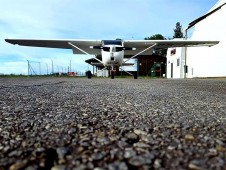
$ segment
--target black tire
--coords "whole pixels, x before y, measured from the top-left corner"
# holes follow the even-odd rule
[[[114,71],[111,71],[111,79],[114,79]]]
[[[92,75],[91,71],[88,71],[87,74],[88,79],[91,79]]]
[[[138,77],[138,76],[137,72],[134,72],[134,79],[137,79]]]

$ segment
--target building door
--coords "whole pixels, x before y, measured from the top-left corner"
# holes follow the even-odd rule
[[[171,63],[171,78],[173,78],[173,63]]]

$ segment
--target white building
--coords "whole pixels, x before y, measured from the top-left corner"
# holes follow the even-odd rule
[[[225,34],[226,26],[226,0],[219,0],[207,13],[189,24],[187,31],[188,35],[191,34],[191,37],[187,37],[192,40],[216,40],[221,42],[213,47],[197,47],[183,48],[169,49],[167,55],[167,78],[182,78],[186,77],[190,78],[197,77],[226,77],[226,32]],[[187,64],[187,72],[185,75],[185,69],[184,69]]]
[[[185,48],[169,48],[167,52],[167,78],[183,78],[184,76],[185,57]]]

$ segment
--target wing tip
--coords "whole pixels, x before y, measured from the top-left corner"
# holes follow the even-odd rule
[[[14,40],[9,39],[5,39],[5,41],[8,43],[10,43],[14,45],[16,44],[12,41]]]

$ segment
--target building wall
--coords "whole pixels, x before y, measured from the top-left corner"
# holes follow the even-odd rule
[[[226,75],[226,32],[225,34],[226,26],[226,12],[226,5],[223,6],[223,7],[200,22],[195,25],[193,34],[192,35],[191,40],[219,40],[220,42],[219,44],[212,47],[196,47],[188,48],[187,51],[187,55],[188,75],[186,75],[190,78],[197,77],[225,77]],[[216,7],[217,5],[213,6]]]
[[[107,70],[101,70],[97,71],[97,77],[109,77],[109,71]]]
[[[185,48],[169,48],[167,52],[167,78],[182,78],[184,77],[184,73],[185,57]]]

